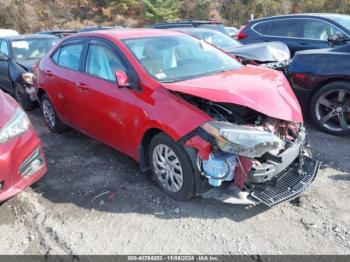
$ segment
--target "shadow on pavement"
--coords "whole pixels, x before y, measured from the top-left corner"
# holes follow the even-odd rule
[[[34,190],[53,203],[73,204],[84,209],[93,209],[103,212],[150,214],[160,218],[171,219],[185,217],[212,219],[225,217],[238,222],[248,219],[268,210],[268,208],[262,205],[251,206],[233,205],[226,204],[213,200],[198,198],[185,202],[174,201],[161,192],[151,178],[149,173],[141,173],[136,162],[130,158],[76,131],[71,130],[59,135],[51,133],[44,124],[39,112],[36,111],[30,114],[33,123],[44,144],[48,167],[48,172],[39,182],[32,186]]]

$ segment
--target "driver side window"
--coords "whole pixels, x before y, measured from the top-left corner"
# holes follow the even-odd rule
[[[8,56],[9,56],[9,52],[7,42],[2,40],[0,44],[0,52],[5,55]]]
[[[330,36],[337,34],[344,35],[341,31],[329,24],[322,21],[308,19],[304,21],[304,28],[303,32],[304,34],[304,38],[316,40],[327,41]]]

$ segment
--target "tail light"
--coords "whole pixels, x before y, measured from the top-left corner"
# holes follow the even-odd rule
[[[236,40],[241,40],[246,38],[249,36],[244,32],[243,31],[245,30],[246,26],[245,26],[241,27],[241,28],[236,35]]]

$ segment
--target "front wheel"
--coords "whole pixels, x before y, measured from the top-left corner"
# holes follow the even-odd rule
[[[25,111],[29,111],[34,109],[34,105],[35,107],[33,100],[32,102],[29,95],[26,91],[20,84],[15,83],[14,90],[15,94],[15,98]]]
[[[187,200],[194,196],[195,188],[194,170],[190,159],[183,147],[174,141],[164,133],[160,133],[152,139],[149,150],[149,160],[152,173],[158,185],[167,195],[176,200]]]
[[[319,90],[315,94],[312,99],[310,105],[310,112],[311,118],[317,128],[321,130],[330,134],[337,135],[345,135],[350,134],[350,83],[346,82],[334,82],[324,86]]]

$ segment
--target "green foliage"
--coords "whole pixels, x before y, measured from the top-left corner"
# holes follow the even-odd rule
[[[143,0],[142,2],[144,7],[145,13],[145,18],[151,23],[178,19],[180,15],[180,9],[181,5],[179,0]]]

